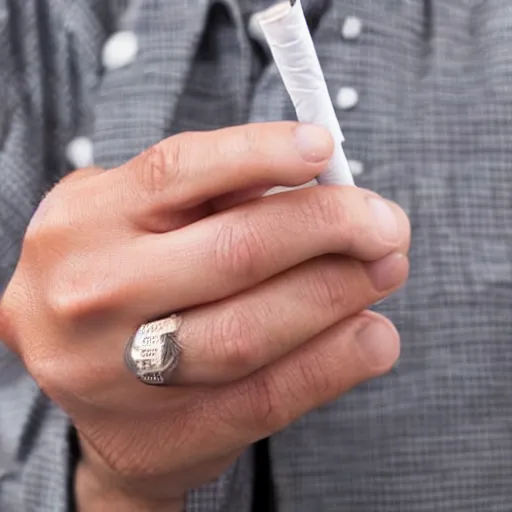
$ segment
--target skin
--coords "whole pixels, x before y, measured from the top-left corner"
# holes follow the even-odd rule
[[[324,170],[332,152],[332,141],[324,129],[287,122],[243,126],[210,132],[182,134],[163,141],[126,164],[108,172],[95,168],[78,171],[59,183],[43,200],[26,233],[21,258],[0,305],[0,337],[18,354],[43,391],[69,414],[79,434],[82,456],[77,469],[75,489],[79,510],[181,510],[187,490],[209,481],[223,472],[248,445],[280,430],[305,413],[336,398],[361,382],[386,373],[399,356],[399,336],[389,321],[365,308],[400,288],[408,274],[409,223],[401,208],[366,190],[349,187],[316,187],[261,197],[272,186],[297,186],[308,182]],[[140,324],[179,311],[184,315],[179,337],[184,351],[170,387],[151,387],[140,383],[123,365],[123,352],[127,340]]]

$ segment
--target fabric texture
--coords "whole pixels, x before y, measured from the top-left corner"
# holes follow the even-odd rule
[[[406,288],[376,308],[391,318],[403,337],[401,361],[390,374],[359,387],[344,397],[305,416],[269,441],[278,512],[369,512],[510,511],[512,507],[512,319],[510,312],[512,298],[512,13],[509,0],[330,0],[303,2],[333,99],[342,85],[356,88],[360,101],[352,111],[338,111],[348,157],[363,162],[365,170],[356,183],[397,201],[409,214],[412,227],[411,274]],[[251,13],[269,5],[264,0],[0,0],[0,286],[6,285],[16,262],[24,229],[44,191],[71,169],[65,158],[66,144],[79,134],[93,139],[96,164],[108,168],[121,164],[161,138],[186,130],[203,130],[247,122],[293,119],[293,109],[264,45],[250,37],[247,28]],[[66,488],[69,475],[68,418],[41,393],[13,355],[0,345],[0,511],[5,512],[57,512],[67,510]],[[189,493],[186,512],[250,512],[254,456],[250,449],[217,481]],[[128,66],[108,72],[101,67],[101,50],[108,37],[118,30],[134,30],[140,46],[136,60]],[[357,40],[344,40],[340,29],[348,15],[362,19],[363,31]]]

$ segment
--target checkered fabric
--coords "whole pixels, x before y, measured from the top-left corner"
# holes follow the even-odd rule
[[[312,0],[304,2],[333,99],[341,87],[354,87],[360,102],[351,111],[338,110],[348,157],[365,165],[356,183],[397,201],[409,214],[412,226],[411,276],[405,289],[377,307],[399,327],[403,345],[401,361],[389,375],[364,384],[340,399],[309,414],[269,441],[278,512],[373,512],[512,511],[512,95],[512,9],[510,0]],[[77,135],[92,139],[96,164],[109,168],[120,164],[156,141],[183,130],[203,130],[240,123],[294,118],[290,102],[263,44],[247,31],[252,11],[269,5],[262,0],[0,0],[0,285],[5,286],[17,259],[24,228],[46,188],[70,170],[65,158],[66,145]],[[70,453],[67,417],[43,396],[13,355],[0,345],[0,511],[59,512],[69,510],[68,490]],[[250,449],[217,481],[189,493],[186,512],[250,512],[254,458]],[[134,31],[140,47],[135,62],[110,72],[102,68],[101,53],[105,41],[118,30]],[[342,27],[350,15],[362,21],[362,31],[358,38],[343,38]]]

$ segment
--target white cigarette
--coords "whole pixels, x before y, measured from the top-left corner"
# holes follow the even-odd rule
[[[295,107],[297,117],[300,122],[321,125],[328,129],[332,136],[335,144],[334,154],[326,170],[317,179],[320,184],[355,185],[342,146],[344,139],[328,90],[325,80],[303,11],[300,0],[290,3],[290,0],[276,4],[262,12],[257,16],[285,86]]]

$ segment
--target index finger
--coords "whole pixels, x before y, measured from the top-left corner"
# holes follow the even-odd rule
[[[117,208],[129,218],[144,223],[145,217],[188,209],[218,196],[242,189],[279,185],[294,186],[308,182],[325,169],[333,150],[333,142],[328,132],[321,127],[290,122],[248,124],[246,125],[207,132],[184,133],[162,141],[126,164],[103,175],[105,190],[110,190],[109,199],[118,203]]]

